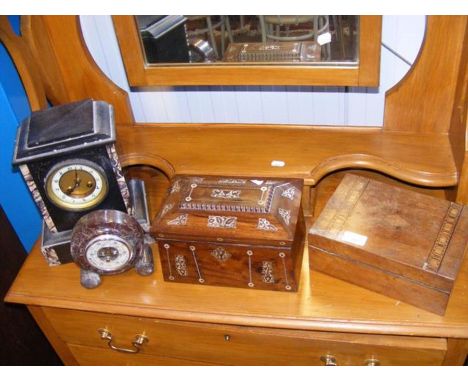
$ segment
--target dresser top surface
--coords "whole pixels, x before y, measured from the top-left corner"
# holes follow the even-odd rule
[[[317,272],[309,272],[308,256],[305,251],[302,273],[298,293],[291,293],[163,282],[156,245],[154,247],[156,270],[153,275],[145,277],[139,276],[134,269],[121,275],[104,277],[102,285],[92,290],[83,289],[79,281],[79,269],[74,263],[50,268],[41,256],[38,242],[27,259],[6,297],[6,301],[24,304],[178,320],[291,329],[305,329],[331,331],[396,334],[468,338],[468,262],[465,258],[451,296],[445,316],[439,316],[393,299]]]

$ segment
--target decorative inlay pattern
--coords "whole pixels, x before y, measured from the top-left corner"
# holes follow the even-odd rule
[[[279,229],[267,220],[268,219],[263,218],[259,218],[258,220],[257,229],[267,231],[276,231]]]
[[[180,275],[185,277],[188,276],[187,266],[185,257],[182,255],[176,255],[175,258],[175,264],[176,270],[178,273]]]
[[[264,214],[269,212],[270,205],[267,207],[253,206],[238,204],[211,204],[196,202],[192,202],[188,203],[184,202],[180,204],[180,210],[191,210],[211,212],[239,212],[256,213],[260,213]]]
[[[211,251],[211,255],[217,259],[218,261],[223,262],[227,261],[231,256],[231,254],[225,250],[226,249],[222,247],[218,247]]]
[[[167,222],[167,225],[186,225],[187,223],[188,218],[188,214],[183,214]]]
[[[280,215],[283,219],[287,226],[288,225],[290,224],[291,213],[290,210],[286,210],[281,208],[279,208],[278,211]]]
[[[166,243],[166,244],[163,245],[166,251],[166,258],[168,266],[169,272],[169,280],[174,280],[174,277],[172,273],[172,269],[170,259],[170,252],[169,254],[170,245]]]
[[[451,202],[447,211],[434,244],[424,265],[424,269],[428,269],[432,271],[437,272],[442,262],[446,252],[460,215],[463,207],[459,205]]]
[[[118,185],[128,213],[130,213],[131,209],[130,196],[129,190],[123,174],[122,168],[116,150],[115,145],[111,144],[106,146],[106,149],[112,165],[118,184]]]
[[[44,221],[51,232],[57,232],[57,229],[51,217],[36,185],[27,165],[20,165],[19,168],[32,195],[34,200],[38,207],[44,220]],[[53,256],[49,258],[53,260]],[[45,258],[49,261],[48,257]],[[56,266],[55,262],[52,263]]]
[[[192,183],[191,185],[192,189],[186,198],[184,198],[179,207],[182,210],[194,210],[210,212],[212,211],[233,212],[260,213],[265,214],[270,213],[275,189],[273,186],[264,186],[257,188],[248,187],[244,189],[242,185],[239,184],[237,189],[231,190],[227,187],[224,189],[216,188],[212,188],[208,185]],[[210,197],[225,201],[225,204],[218,201],[209,201],[197,198],[192,198],[192,190],[196,187],[209,189]],[[259,200],[255,201],[247,199],[243,202],[241,193],[249,192],[260,192]],[[232,203],[235,199],[236,203]]]
[[[284,252],[281,252],[278,254],[282,261],[283,269],[284,269],[285,285],[285,289],[289,291],[290,290],[292,289],[290,285],[289,284],[287,270],[285,259],[285,255],[286,256]]]
[[[252,260],[253,252],[252,250],[248,250],[246,253],[248,257],[249,275],[249,279],[248,286],[252,288],[254,285],[252,275]]]
[[[262,186],[260,189],[262,192],[261,196],[258,202],[259,205],[265,205],[267,201],[268,193],[267,195],[268,187],[266,186]]]
[[[196,252],[196,247],[192,245],[190,245],[189,248],[192,253],[192,254],[195,264],[198,276],[198,279],[199,283],[204,283],[205,281],[201,272],[198,262]]]
[[[287,198],[291,200],[293,200],[296,192],[296,188],[294,187],[289,187],[289,188],[283,191],[281,195],[283,197]]]
[[[369,178],[364,182],[360,179],[355,180],[348,189],[346,194],[341,205],[336,210],[336,212],[327,225],[326,229],[329,233],[328,237],[332,238],[336,238],[341,231],[342,228],[347,219],[355,207],[358,201],[369,183]]]
[[[167,214],[167,212],[168,212],[174,207],[174,203],[168,203],[170,204],[166,204],[163,208],[160,215],[161,218]]]
[[[215,198],[228,199],[240,199],[241,190],[227,190],[217,189],[213,189],[211,193],[211,197]]]
[[[192,200],[191,196],[193,191],[197,186],[197,184],[196,183],[192,183],[190,186],[190,191],[188,195],[185,199],[185,201],[190,202]]]
[[[274,283],[275,281],[273,273],[273,262],[269,261],[263,261],[262,264],[262,268],[261,272],[262,276],[262,281],[265,283]]]
[[[61,264],[61,263],[55,249],[51,247],[42,247],[41,245],[41,252],[44,257],[46,260],[49,266],[56,266]]]
[[[248,181],[244,179],[220,179],[218,182],[218,184],[244,184]]]
[[[172,186],[170,192],[170,194],[176,193],[180,191],[180,180],[177,180]]]
[[[219,216],[209,215],[208,218],[207,226],[211,228],[224,228],[235,229],[237,224],[237,217],[229,216]]]

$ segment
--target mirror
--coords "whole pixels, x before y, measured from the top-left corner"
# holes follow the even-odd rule
[[[287,16],[240,15],[230,16],[215,15],[201,16],[179,15],[145,15],[141,16],[112,16],[115,29],[130,86],[134,87],[192,85],[299,85],[334,86],[378,86],[379,80],[381,32],[381,16],[341,16],[309,15]]]
[[[217,15],[198,16],[176,15],[135,16],[147,66],[148,65],[189,64],[277,64],[308,65],[358,65],[358,48],[359,16],[299,15],[294,16],[288,15],[231,16]]]

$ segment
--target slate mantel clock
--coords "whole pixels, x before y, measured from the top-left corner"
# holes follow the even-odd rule
[[[82,216],[96,209],[110,209],[128,212],[130,208],[129,193],[117,155],[114,144],[115,140],[115,130],[112,106],[104,102],[89,99],[82,101],[59,106],[36,112],[22,122],[18,130],[13,163],[18,166],[41,213],[49,231],[53,233],[71,230]]]

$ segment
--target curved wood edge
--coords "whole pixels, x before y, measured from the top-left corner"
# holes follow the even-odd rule
[[[468,205],[468,148],[465,154],[464,163],[461,172],[460,180],[459,181],[459,185],[456,197],[456,201],[459,203]]]
[[[90,97],[99,100],[103,100],[113,105],[116,123],[134,123],[132,110],[127,92],[119,87],[105,75],[95,62],[86,46],[81,30],[79,16],[31,16],[32,19],[41,17],[41,21],[32,23],[34,36],[48,36],[49,43],[53,48],[54,59],[57,64],[58,72],[53,73],[54,77],[51,81],[59,80],[63,81],[63,88],[66,89],[67,99],[58,99],[61,103],[85,99]]]
[[[380,322],[366,321],[356,321],[333,319],[302,319],[283,317],[277,317],[247,314],[241,315],[186,311],[182,311],[156,308],[147,308],[134,304],[130,305],[126,304],[117,305],[103,301],[98,304],[81,301],[61,299],[45,296],[35,297],[9,292],[5,298],[5,302],[17,303],[55,308],[61,308],[113,314],[122,314],[122,308],[125,308],[125,315],[149,318],[195,322],[270,328],[279,329],[287,329],[310,330],[357,333],[405,335],[434,337],[435,332],[441,337],[468,338],[468,324],[452,325],[440,324],[429,324],[425,325],[408,323],[399,321]]]
[[[43,86],[41,76],[34,64],[35,64],[35,60],[23,38],[16,35],[11,26],[7,16],[1,15],[0,18],[0,40],[4,45],[10,55],[19,74],[28,98],[31,110],[34,111],[47,107],[47,100],[45,90]]]
[[[420,134],[394,133],[383,133],[381,129],[368,129],[362,128],[346,129],[338,127],[296,126],[290,125],[290,130],[300,142],[297,146],[288,146],[295,153],[296,165],[291,165],[282,172],[279,168],[276,176],[291,176],[304,179],[305,186],[313,186],[328,174],[337,170],[359,168],[377,171],[403,181],[419,186],[438,188],[457,186],[458,174],[454,164],[445,166],[439,169],[432,165],[430,154],[420,158],[414,158],[416,163],[424,164],[414,167],[407,153],[403,161],[400,157],[400,148],[407,149],[413,145],[416,149],[419,143],[417,139],[423,139]],[[279,137],[284,137],[285,128],[277,125],[180,124],[135,124],[135,125],[117,125],[117,135],[119,154],[125,166],[143,164],[159,168],[170,178],[177,173],[192,174],[196,172],[208,175],[219,175],[219,163],[213,163],[213,171],[203,152],[192,158],[191,168],[187,170],[183,151],[188,144],[197,146],[201,141],[194,138],[196,133],[203,131],[203,150],[216,149],[219,145],[226,146],[226,140],[233,136],[239,137],[233,144],[237,146],[242,144],[242,149],[234,150],[233,154],[226,154],[222,163],[243,163],[245,156],[255,149],[255,143],[250,143],[241,137],[253,132],[258,142],[259,133],[274,134],[278,131]],[[252,158],[252,164],[233,171],[232,165],[224,174],[230,176],[255,174],[259,176],[273,176],[271,171],[263,166],[257,166]],[[301,155],[300,151],[304,149],[303,141],[313,132],[317,132],[319,139],[312,140],[313,144],[321,148],[321,154],[311,156]],[[424,136],[425,146],[429,151],[433,136],[434,144],[440,145],[444,143],[450,150],[448,136],[439,134],[428,134]],[[270,162],[265,155],[260,153],[254,157],[261,163]],[[171,130],[179,138],[168,143],[166,148],[161,142],[172,137]],[[339,155],[340,147],[349,154]],[[201,161],[204,166],[197,165],[197,156]],[[419,147],[417,153],[427,153]],[[181,163],[185,164],[183,170],[179,169]],[[443,155],[452,156],[447,150]],[[392,140],[393,144],[385,144],[388,140]],[[368,142],[373,146],[368,146],[361,142]],[[346,133],[345,138],[340,132]],[[184,142],[182,147],[178,142]]]
[[[40,74],[47,98],[52,104],[57,105],[65,103],[69,101],[68,93],[64,87],[60,72],[59,67],[54,54],[53,49],[46,33],[42,33],[45,29],[42,17],[25,16],[21,16],[21,34],[34,57],[34,64]]]
[[[172,164],[160,156],[155,154],[146,154],[131,153],[127,154],[119,155],[119,157],[122,167],[126,167],[136,165],[145,165],[149,166],[154,167],[162,171],[169,179],[173,177],[176,173],[176,172]]]
[[[348,155],[342,155],[330,158],[322,162],[311,171],[311,180],[308,179],[306,184],[311,185],[318,183],[319,180],[334,171],[344,169],[359,168],[373,170],[389,175],[397,179],[414,184],[429,187],[447,187],[457,185],[457,179],[458,175],[456,171],[452,173],[433,173],[414,170],[409,168],[405,165],[397,162],[389,162],[377,156],[366,154],[350,154]]]
[[[425,42],[416,62],[412,69],[398,84],[387,92],[385,102],[384,130],[422,132],[447,133],[450,126],[450,120],[454,103],[458,74],[460,67],[466,27],[468,16],[428,16],[426,31]]]

